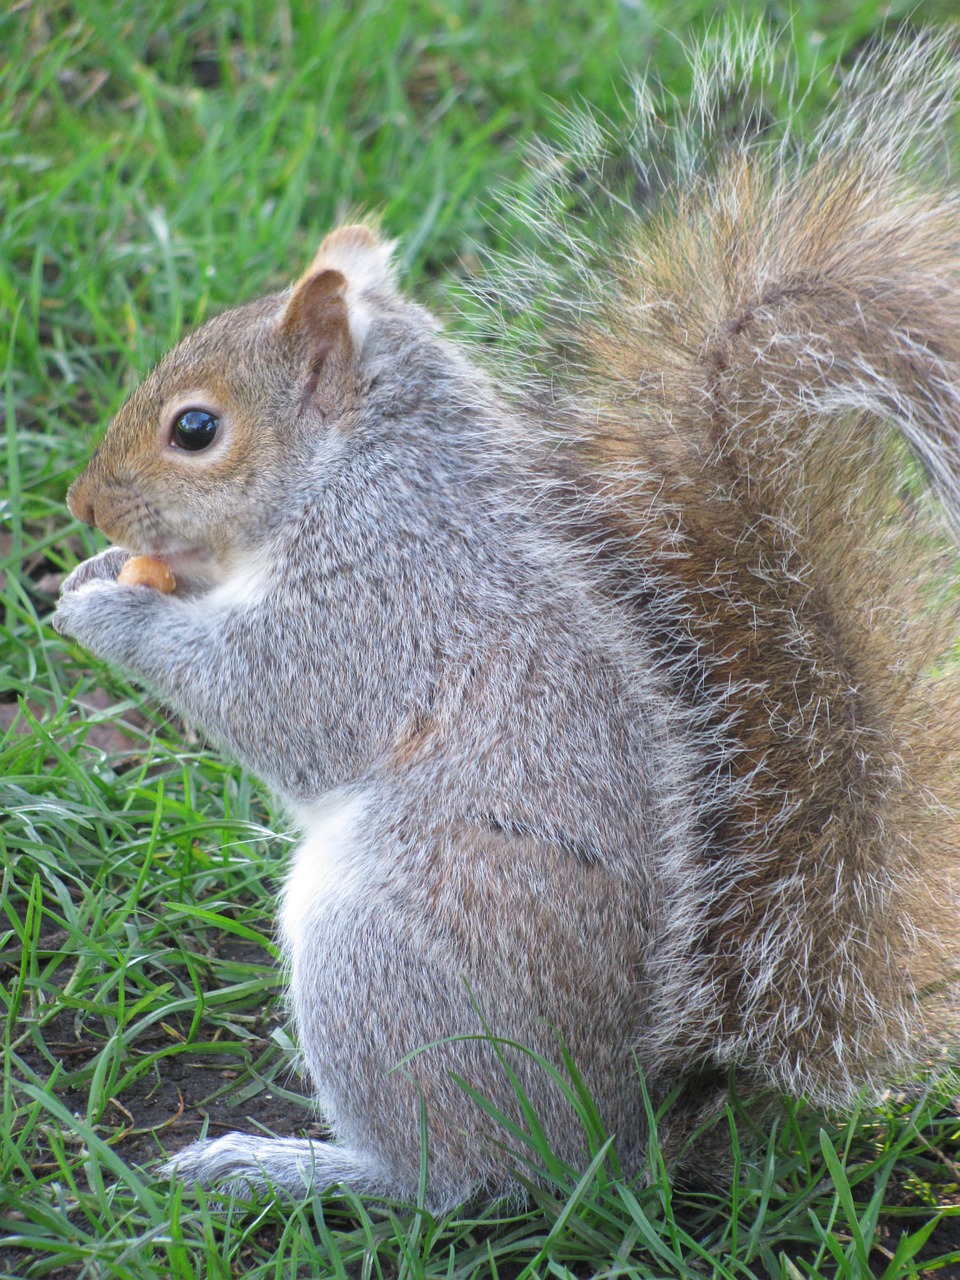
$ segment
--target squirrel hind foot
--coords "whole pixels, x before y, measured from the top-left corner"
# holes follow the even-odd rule
[[[220,1194],[243,1198],[283,1197],[300,1200],[339,1188],[356,1195],[383,1201],[415,1201],[418,1193],[418,1170],[410,1170],[414,1180],[396,1178],[374,1157],[358,1149],[329,1142],[294,1138],[275,1138],[231,1132],[219,1138],[199,1140],[171,1155],[156,1171],[159,1178],[170,1177]],[[444,1185],[442,1180],[431,1178],[426,1206],[437,1213],[469,1200],[473,1187]]]
[[[254,1197],[282,1194],[298,1199],[341,1185],[358,1194],[387,1196],[396,1193],[374,1159],[354,1150],[308,1139],[272,1138],[230,1132],[220,1138],[199,1140],[172,1155],[157,1171],[159,1177],[169,1177],[226,1194]]]

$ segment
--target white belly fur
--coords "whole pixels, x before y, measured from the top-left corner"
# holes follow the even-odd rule
[[[294,853],[284,891],[280,920],[281,941],[288,958],[295,963],[309,920],[319,911],[333,909],[353,897],[369,878],[368,862],[356,829],[367,805],[363,794],[335,792],[315,804],[301,809],[299,814],[304,830],[304,839]]]

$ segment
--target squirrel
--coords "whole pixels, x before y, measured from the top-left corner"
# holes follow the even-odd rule
[[[426,1204],[437,1211],[473,1197],[521,1194],[512,1134],[531,1110],[559,1160],[582,1167],[590,1143],[570,1097],[579,1079],[626,1175],[643,1170],[650,1130],[641,1077],[655,1101],[692,1080],[688,1127],[731,1072],[746,1087],[799,1094],[826,1108],[849,1107],[952,1044],[958,919],[960,670],[949,655],[960,612],[955,534],[960,522],[960,201],[934,154],[956,98],[957,64],[921,37],[866,56],[805,142],[788,107],[784,127],[729,131],[722,106],[756,85],[765,53],[719,57],[686,120],[670,119],[641,91],[625,160],[589,118],[541,166],[527,209],[542,238],[528,269],[514,262],[487,287],[520,356],[488,359],[490,344],[455,340],[396,284],[391,245],[370,222],[334,229],[292,287],[218,315],[187,336],[131,394],[67,497],[70,511],[113,542],[64,581],[54,627],[136,677],[276,792],[303,833],[283,889],[280,926],[298,1042],[331,1141],[232,1134],[175,1152],[167,1170],[199,1184],[303,1194],[342,1185],[373,1197],[416,1199],[426,1141]],[[131,555],[159,558],[176,578],[172,591],[115,581]]]

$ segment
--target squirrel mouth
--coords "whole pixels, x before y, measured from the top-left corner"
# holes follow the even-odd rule
[[[151,547],[138,548],[136,554],[146,555],[165,564],[178,580],[189,579],[212,585],[218,578],[215,559],[208,549],[187,546],[173,550]]]

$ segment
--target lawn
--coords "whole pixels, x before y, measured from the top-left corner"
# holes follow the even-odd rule
[[[0,822],[3,1111],[0,1121],[0,1277],[435,1277],[960,1275],[960,1123],[955,1076],[903,1087],[884,1107],[837,1122],[796,1106],[779,1108],[761,1123],[735,1099],[710,1141],[729,1151],[729,1186],[674,1186],[652,1151],[650,1185],[627,1187],[600,1168],[560,1171],[527,1212],[496,1207],[439,1221],[412,1205],[379,1212],[335,1196],[290,1208],[200,1198],[150,1172],[164,1149],[239,1125],[309,1133],[316,1120],[300,1092],[275,960],[271,913],[289,839],[267,793],[123,680],[53,633],[47,622],[62,574],[102,543],[68,516],[63,496],[119,402],[184,327],[297,276],[324,231],[356,210],[377,210],[399,249],[405,284],[455,328],[472,324],[457,284],[515,233],[506,192],[522,180],[532,137],[557,134],[557,107],[588,102],[616,120],[631,71],[650,68],[681,100],[689,87],[681,41],[701,35],[715,9],[700,1],[314,0],[185,3],[87,0],[81,5],[20,2],[0,15],[0,322],[5,468],[0,495]],[[810,113],[829,95],[832,72],[887,23],[945,20],[952,5],[851,3],[821,4],[739,6],[792,46]]]

